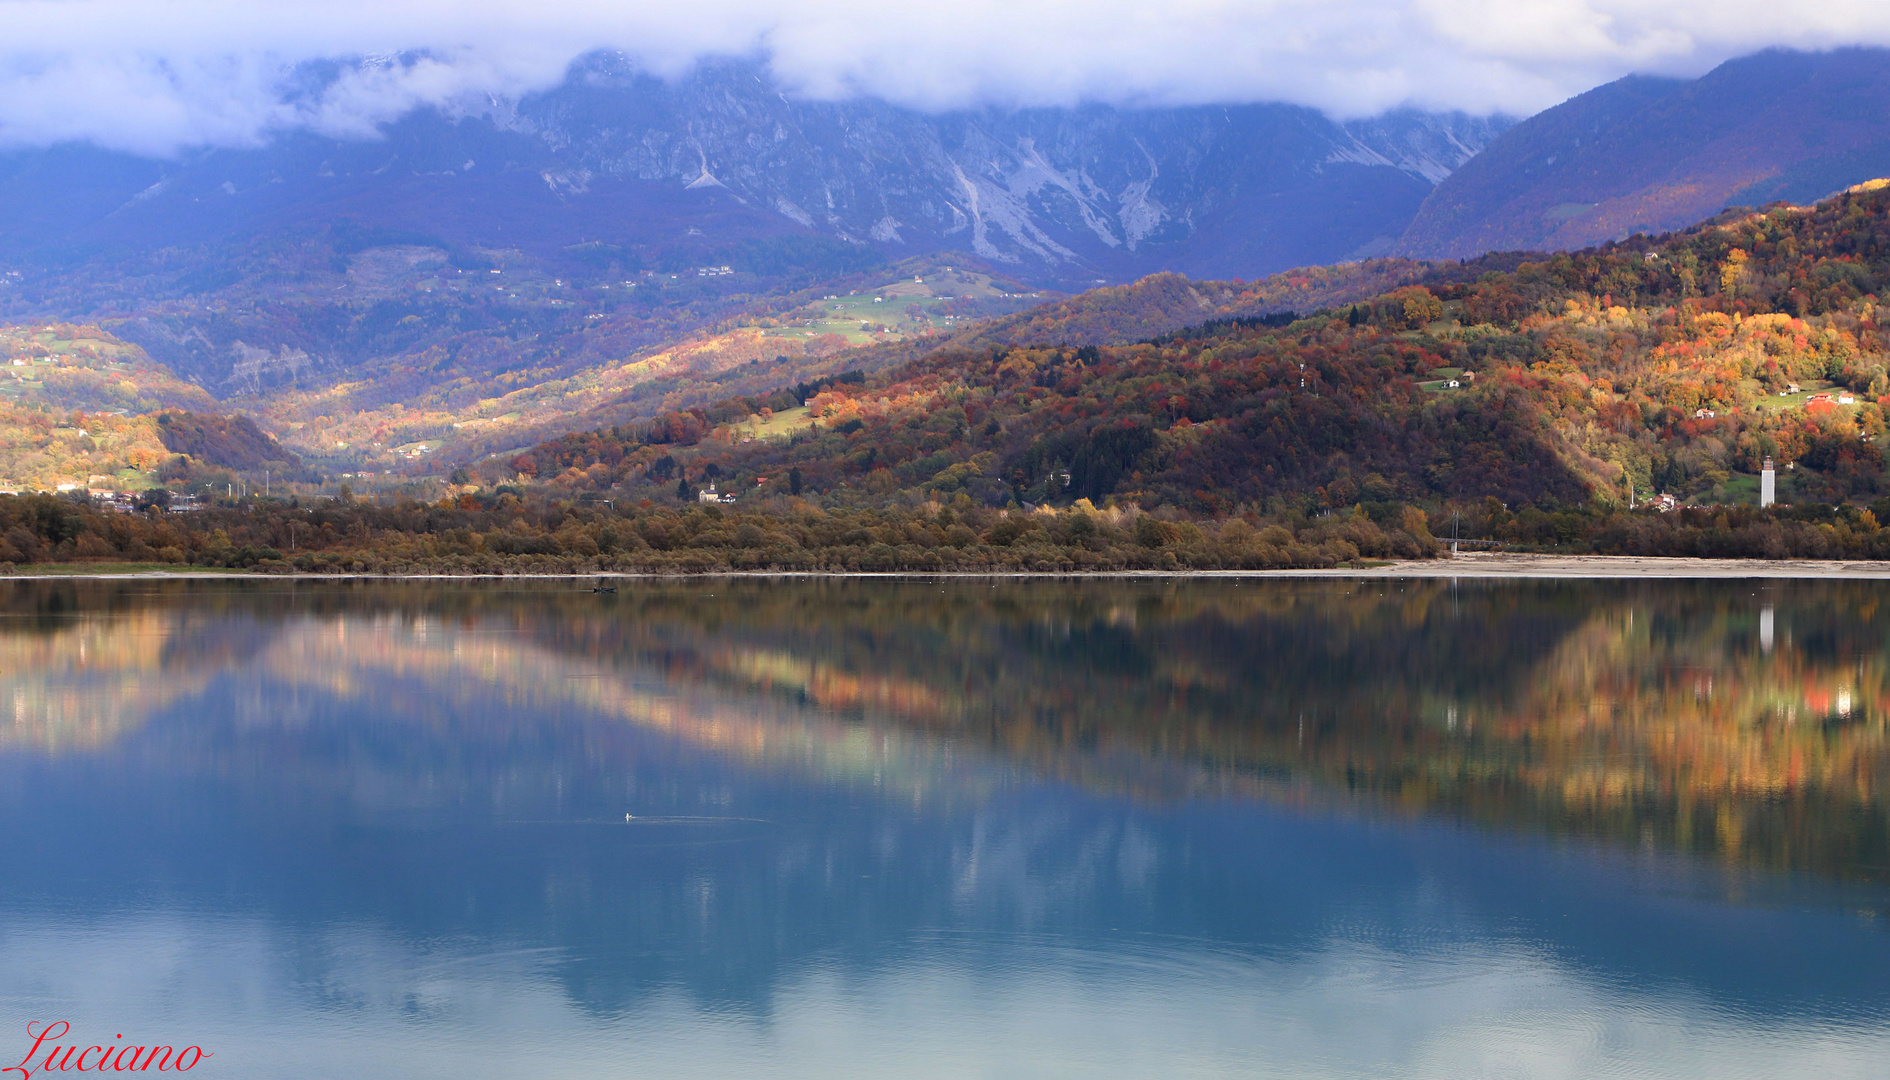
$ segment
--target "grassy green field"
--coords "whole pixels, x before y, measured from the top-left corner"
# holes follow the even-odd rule
[[[1761,478],[1755,474],[1743,474],[1735,473],[1723,482],[1701,488],[1688,495],[1684,501],[1691,505],[1757,505]],[[1781,468],[1776,475],[1776,496],[1779,503],[1790,504],[1799,501],[1799,474],[1793,470]]]
[[[1709,501],[1729,505],[1756,505],[1758,501],[1760,482],[1759,476],[1748,474],[1735,474],[1721,484],[1716,485],[1707,493],[1711,498],[1702,498],[1695,501]]]
[[[783,438],[812,422],[808,409],[805,405],[777,412],[768,420],[759,420],[744,427],[744,432],[756,438]]]
[[[1447,382],[1452,379],[1458,379],[1462,373],[1462,368],[1451,367],[1434,369],[1425,380],[1419,382],[1419,388],[1428,392],[1437,393],[1448,391]]]
[[[1822,381],[1809,381],[1802,385],[1799,392],[1787,396],[1769,395],[1763,399],[1763,404],[1768,411],[1774,408],[1802,408],[1814,394],[1823,393],[1835,394],[1841,390],[1838,384]]]
[[[826,296],[784,316],[784,326],[769,329],[767,337],[814,337],[826,334],[836,334],[854,345],[881,340],[896,340],[929,331],[945,332],[956,328],[961,320],[943,311],[951,299],[996,299],[1017,295],[994,285],[991,275],[941,268],[909,277],[887,281],[866,291]]]

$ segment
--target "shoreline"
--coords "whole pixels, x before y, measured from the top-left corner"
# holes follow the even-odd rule
[[[285,580],[380,581],[533,580],[674,580],[698,578],[898,578],[1037,579],[1060,578],[1135,579],[1417,578],[1673,580],[1789,579],[1890,580],[1890,561],[1719,559],[1668,557],[1476,553],[1432,560],[1394,562],[1370,567],[1317,569],[1056,571],[868,571],[740,570],[688,572],[604,571],[573,573],[470,574],[466,573],[364,574],[261,573],[237,570],[114,570],[8,574],[0,581],[113,580]]]

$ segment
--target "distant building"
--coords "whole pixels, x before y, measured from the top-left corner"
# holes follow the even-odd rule
[[[93,488],[87,491],[96,507],[109,512],[127,514],[136,512],[136,498],[132,493]]]
[[[1839,392],[1836,396],[1837,403],[1843,405],[1855,404],[1855,397],[1853,393],[1849,392]]]
[[[1663,513],[1678,509],[1679,504],[1677,497],[1669,493],[1662,493],[1655,496],[1650,503],[1656,510]]]
[[[1761,476],[1759,507],[1766,508],[1775,504],[1775,471],[1773,459],[1768,457],[1763,460]]]
[[[718,494],[715,484],[712,483],[707,489],[698,491],[698,502],[705,504],[728,504],[733,503],[737,500],[733,494],[724,493]]]
[[[1704,408],[1697,408],[1694,413],[1694,419],[1705,419],[1716,418],[1716,411]]]

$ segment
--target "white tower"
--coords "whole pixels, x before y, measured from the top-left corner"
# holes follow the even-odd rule
[[[1759,501],[1760,508],[1772,506],[1775,502],[1775,473],[1773,460],[1768,457],[1763,460]]]

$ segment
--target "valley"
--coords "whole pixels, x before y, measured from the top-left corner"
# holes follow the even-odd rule
[[[1640,492],[1710,506],[1754,501],[1758,456],[1787,459],[1780,486],[1787,499],[1864,506],[1881,496],[1886,352],[1876,330],[1877,248],[1883,190],[1866,185],[1827,203],[1726,210],[1666,236],[1615,237],[1570,254],[1478,253],[1509,238],[1550,245],[1617,226],[1547,164],[1514,171],[1559,138],[1601,163],[1650,115],[1686,126],[1718,87],[1743,86],[1752,117],[1856,72],[1890,71],[1889,53],[1857,51],[1747,57],[1695,83],[1624,80],[1518,124],[1472,125],[1413,113],[1339,129],[1308,176],[1375,168],[1436,185],[1402,235],[1349,250],[1449,251],[1453,258],[1361,258],[1218,280],[1163,272],[1111,283],[1130,264],[1103,250],[1191,267],[1202,244],[1239,242],[1250,268],[1285,250],[1226,223],[1161,240],[1179,201],[1125,233],[1124,204],[1100,217],[1102,146],[1142,145],[1152,171],[1187,144],[1196,180],[1264,109],[1177,142],[1192,113],[1093,111],[1075,143],[1068,115],[1046,112],[884,120],[871,145],[926,130],[948,160],[977,146],[1010,195],[979,194],[984,223],[869,237],[839,195],[825,223],[784,210],[780,185],[806,182],[816,115],[851,131],[859,105],[748,103],[787,124],[774,159],[729,145],[685,170],[596,127],[626,109],[660,132],[690,109],[735,124],[727,103],[753,93],[737,65],[663,84],[611,66],[503,115],[405,117],[378,144],[296,139],[174,163],[132,203],[100,218],[108,191],[66,201],[65,233],[1,231],[0,482],[15,490],[153,487],[226,496],[265,470],[288,496],[352,492],[423,499],[522,484],[548,497],[670,500],[691,483],[859,507],[890,499],[1021,506],[1112,505],[1188,515],[1329,513],[1370,502],[1463,509],[1485,498],[1545,515],[1600,511]],[[1502,232],[1474,192],[1546,202],[1551,233]],[[1813,175],[1782,143],[1704,134],[1753,148],[1731,177]],[[1617,224],[1644,228],[1699,204],[1622,194],[1652,213]],[[14,158],[11,188],[29,206],[44,163]],[[1646,167],[1610,173],[1627,193],[1659,155],[1633,151]],[[1346,217],[1299,208],[1294,220],[1334,228]],[[253,434],[186,439],[181,434],[253,425]],[[1667,167],[1684,171],[1697,144],[1680,141]],[[1306,128],[1270,152],[1306,153]],[[1118,244],[1083,249],[1071,229]],[[97,180],[137,175],[91,162]],[[1024,208],[993,233],[999,207]],[[689,182],[662,194],[658,174]]]

